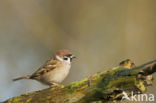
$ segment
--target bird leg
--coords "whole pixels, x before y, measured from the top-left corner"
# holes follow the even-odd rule
[[[62,86],[60,84],[53,82],[49,83],[49,86],[52,87],[57,87]]]

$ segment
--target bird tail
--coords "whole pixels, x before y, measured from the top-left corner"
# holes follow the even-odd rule
[[[23,76],[18,78],[13,79],[13,81],[15,81],[23,79],[30,79],[31,75],[25,75],[27,76]]]

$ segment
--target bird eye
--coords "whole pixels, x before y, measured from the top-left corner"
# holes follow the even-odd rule
[[[64,60],[68,60],[68,58],[66,57],[63,58]]]

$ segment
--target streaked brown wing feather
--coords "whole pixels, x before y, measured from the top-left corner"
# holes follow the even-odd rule
[[[51,58],[47,61],[46,62],[42,67],[41,67],[33,74],[32,74],[31,78],[34,79],[32,78],[37,78],[44,74],[45,73],[50,71],[56,68],[56,66],[58,62],[58,61],[53,58]]]

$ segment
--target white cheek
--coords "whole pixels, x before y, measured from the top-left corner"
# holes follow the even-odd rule
[[[71,62],[69,57],[68,60],[64,60],[65,62],[70,64]]]
[[[60,61],[63,61],[63,59],[58,56],[55,57]]]

